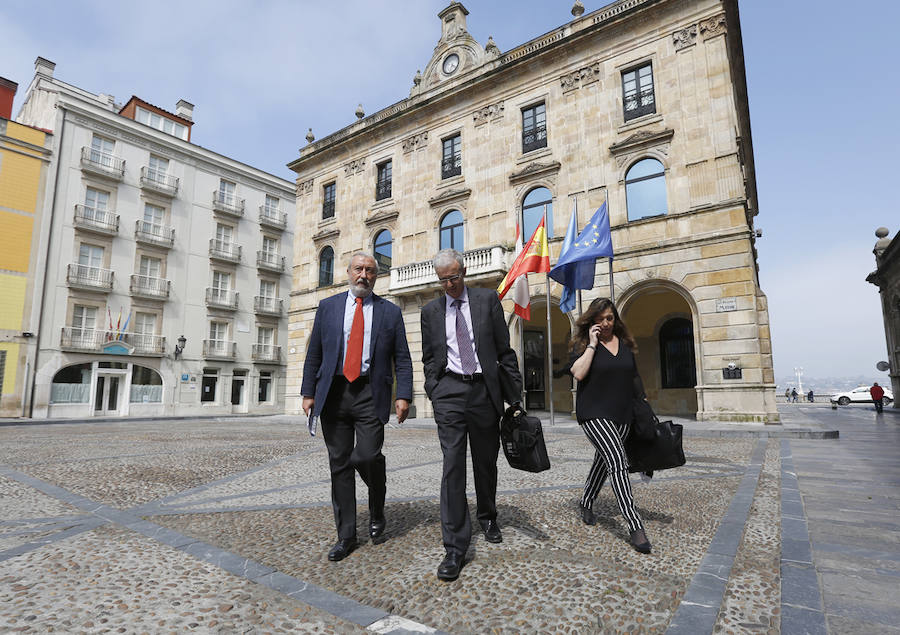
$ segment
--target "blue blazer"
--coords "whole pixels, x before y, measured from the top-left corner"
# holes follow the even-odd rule
[[[391,410],[394,367],[397,375],[397,398],[412,401],[412,365],[401,311],[398,306],[378,296],[373,294],[369,376],[376,415],[383,423],[387,423]],[[328,395],[334,375],[338,373],[344,347],[343,336],[343,319],[348,292],[343,292],[321,301],[316,312],[312,333],[308,341],[301,388],[301,395],[315,398],[312,415],[320,416]]]

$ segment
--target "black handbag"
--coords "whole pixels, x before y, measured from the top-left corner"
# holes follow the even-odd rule
[[[531,472],[540,472],[550,469],[550,462],[543,436],[541,422],[537,417],[529,416],[521,407],[509,406],[501,418],[500,427],[500,437],[506,459],[512,468]]]
[[[656,429],[656,425],[659,421],[648,401],[640,397],[633,398],[633,415],[632,424],[629,432],[629,436],[645,441],[654,439]]]
[[[628,472],[652,472],[658,470],[675,468],[684,465],[686,461],[682,445],[683,425],[669,421],[657,421],[653,427],[653,437],[647,440],[639,438],[635,435],[629,435],[625,443],[625,448],[629,463]]]

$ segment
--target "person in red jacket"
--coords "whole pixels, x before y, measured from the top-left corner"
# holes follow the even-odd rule
[[[877,412],[880,413],[883,411],[883,404],[884,390],[879,385],[876,381],[870,389],[870,394],[873,400]]]

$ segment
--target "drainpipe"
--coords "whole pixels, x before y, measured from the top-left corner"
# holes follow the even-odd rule
[[[33,413],[36,384],[36,376],[39,365],[38,361],[40,353],[41,337],[43,326],[43,314],[45,305],[47,289],[47,269],[49,265],[52,246],[52,241],[59,180],[60,175],[61,155],[63,144],[67,111],[64,106],[56,106],[62,113],[62,122],[60,129],[53,189],[46,254],[44,260],[45,266],[43,278],[41,282],[41,298],[38,313],[38,325],[35,331],[35,354],[34,369],[31,380],[31,394],[28,406],[28,417],[33,419]]]

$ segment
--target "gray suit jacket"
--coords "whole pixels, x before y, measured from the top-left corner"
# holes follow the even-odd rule
[[[498,413],[503,413],[503,401],[510,403],[521,401],[522,381],[515,352],[510,346],[509,333],[500,302],[495,290],[467,287],[477,356],[484,374],[484,379],[491,400]],[[425,390],[430,399],[433,390],[447,369],[447,342],[445,325],[447,302],[446,293],[427,304],[421,311],[422,351],[425,379]],[[508,381],[501,382],[499,375],[501,366],[507,375]]]

